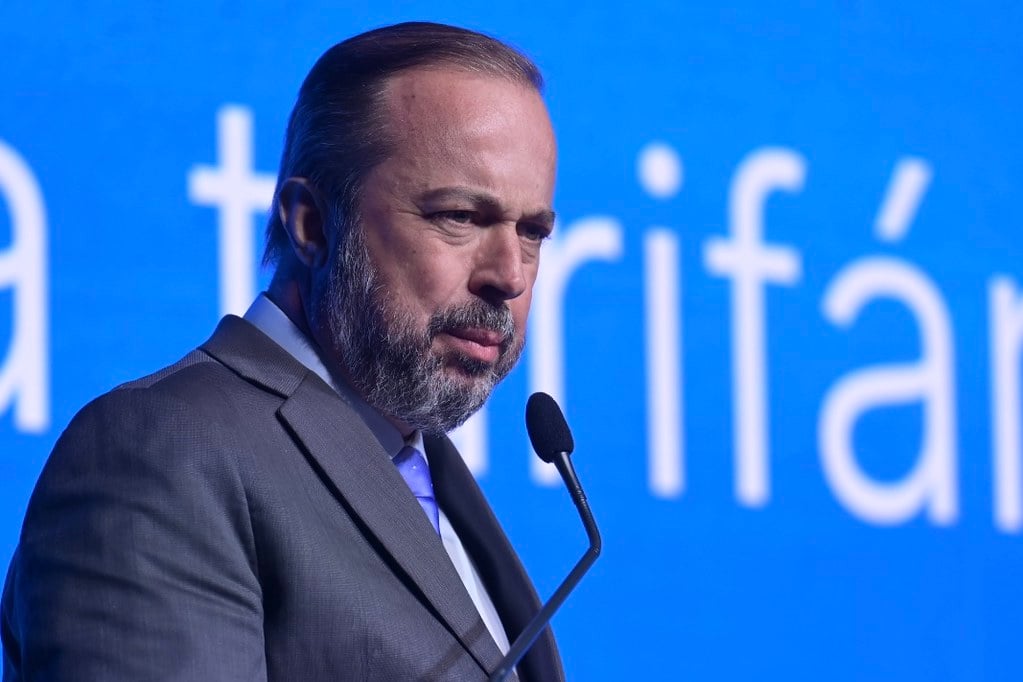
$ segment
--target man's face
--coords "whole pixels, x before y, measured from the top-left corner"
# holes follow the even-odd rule
[[[405,427],[443,433],[460,424],[484,403],[495,384],[510,371],[521,351],[542,238],[549,234],[554,220],[551,205],[555,171],[555,143],[546,110],[538,94],[529,87],[500,78],[450,69],[415,69],[391,79],[384,99],[389,134],[394,142],[393,154],[368,174],[359,203],[359,224],[336,249],[326,293],[320,298],[336,358],[351,384],[373,405]]]

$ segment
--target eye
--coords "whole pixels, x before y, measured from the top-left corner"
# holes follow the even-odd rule
[[[529,241],[538,243],[547,239],[550,235],[551,229],[545,225],[530,223],[520,225],[519,230],[520,234]]]
[[[459,224],[469,224],[474,222],[476,215],[475,211],[465,210],[451,210],[447,211],[441,211],[430,214],[428,218],[435,221],[442,221]]]

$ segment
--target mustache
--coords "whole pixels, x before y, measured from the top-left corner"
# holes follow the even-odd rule
[[[510,310],[506,305],[494,306],[479,300],[474,300],[462,305],[453,306],[432,314],[427,327],[427,335],[432,340],[437,334],[470,328],[481,329],[502,334],[502,349],[510,344],[514,336],[514,321]]]

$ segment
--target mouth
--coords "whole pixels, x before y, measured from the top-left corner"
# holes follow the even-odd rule
[[[476,360],[490,364],[496,363],[510,338],[502,332],[478,328],[446,329],[439,333],[451,348],[461,354]]]

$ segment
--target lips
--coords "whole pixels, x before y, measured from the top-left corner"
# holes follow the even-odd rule
[[[496,362],[500,355],[503,346],[507,340],[507,336],[501,332],[478,328],[444,330],[443,334],[450,340],[449,344],[461,353],[485,362],[491,363]]]

